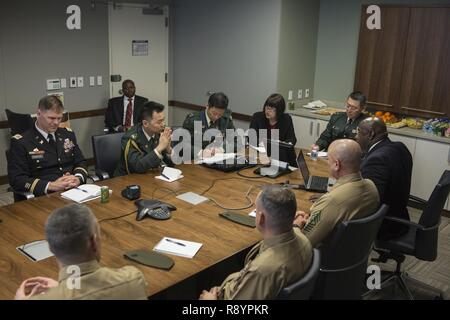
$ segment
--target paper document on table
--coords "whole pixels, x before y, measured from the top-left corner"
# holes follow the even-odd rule
[[[48,243],[46,240],[39,240],[26,244],[25,244],[16,248],[19,252],[23,253],[26,256],[31,260],[35,262],[45,259],[49,257],[53,256],[53,253],[50,251]]]
[[[256,217],[256,209],[255,209],[248,214],[248,215],[252,217]]]
[[[225,161],[229,159],[234,159],[236,155],[235,153],[218,153],[220,154],[216,154],[213,156],[208,158],[204,158],[199,161],[201,163],[211,164],[216,163],[220,163]]]
[[[101,187],[93,184],[84,184],[72,189],[65,192],[61,193],[61,196],[66,199],[74,201],[80,203],[99,198],[100,196],[101,191]]]
[[[327,152],[321,151],[318,152],[318,157],[327,157]],[[309,156],[312,154],[309,152],[306,154]]]
[[[193,242],[174,238],[165,237],[152,249],[155,251],[170,254],[189,258],[193,258],[202,246],[202,243]]]
[[[160,176],[157,176],[154,178],[159,179],[168,182],[172,182],[180,179],[184,177],[182,174],[182,171],[178,169],[169,167],[164,167],[164,168]]]
[[[249,147],[256,150],[261,153],[266,153],[266,150],[264,146],[265,145],[257,147],[252,145],[249,145]]]

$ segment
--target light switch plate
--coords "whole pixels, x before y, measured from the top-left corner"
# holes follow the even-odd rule
[[[309,89],[305,89],[305,98],[309,98]]]
[[[100,86],[102,85],[102,76],[97,76],[97,85]]]
[[[60,81],[61,88],[67,88],[66,78],[61,78]]]
[[[70,84],[69,82],[70,88],[76,88],[77,86],[77,78],[75,77],[70,77]]]
[[[298,100],[301,100],[303,97],[303,91],[304,90],[300,89],[298,91]]]
[[[89,85],[91,86],[95,86],[95,77],[94,76],[90,76],[89,79]]]
[[[294,91],[290,90],[288,92],[288,100],[292,100],[293,98],[293,92]]]
[[[78,77],[77,80],[77,86],[79,87],[83,87],[84,85],[84,81],[83,77]]]

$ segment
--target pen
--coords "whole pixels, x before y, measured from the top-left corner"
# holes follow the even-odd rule
[[[86,193],[90,193],[89,192],[85,190],[78,187],[76,189]]]
[[[161,176],[168,180],[170,180],[170,178],[161,172]]]
[[[186,246],[186,245],[180,242],[178,242],[168,238],[165,239],[165,240],[171,243],[172,243],[182,246]]]

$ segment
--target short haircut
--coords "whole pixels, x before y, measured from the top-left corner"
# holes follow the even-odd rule
[[[229,101],[226,95],[222,92],[216,92],[218,93],[214,93],[209,97],[208,102],[208,106],[211,107],[215,107],[221,109],[226,109],[228,106]]]
[[[282,95],[277,93],[274,93],[269,96],[266,100],[263,107],[268,106],[276,109],[276,117],[278,120],[285,111],[286,106],[285,101]]]
[[[364,107],[366,104],[366,98],[364,94],[360,91],[355,91],[351,93],[350,94],[348,97],[359,102],[360,106],[360,107]]]
[[[164,111],[164,105],[161,104],[153,101],[149,101],[145,103],[142,108],[141,115],[142,120],[145,120],[152,119],[153,115],[154,111],[155,112],[159,113]]]
[[[69,263],[81,257],[86,257],[89,253],[89,241],[91,237],[96,231],[96,218],[87,206],[80,204],[70,204],[57,209],[49,216],[45,225],[45,230],[46,236],[50,249],[60,261]]]
[[[123,88],[125,87],[127,83],[131,83],[134,87],[135,86],[134,81],[129,79],[127,79],[123,81],[122,84],[122,88]]]
[[[59,112],[63,112],[64,108],[62,103],[60,99],[57,96],[53,95],[48,95],[50,96],[45,96],[39,100],[39,102],[38,106],[39,110],[44,111],[53,110],[59,113]]]
[[[297,210],[297,205],[295,195],[291,190],[282,188],[281,186],[265,186],[263,189],[259,197],[260,204],[261,204],[269,218],[267,222],[271,229],[280,230],[286,230],[292,228],[292,224]]]

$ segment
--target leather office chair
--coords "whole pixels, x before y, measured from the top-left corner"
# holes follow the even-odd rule
[[[93,150],[95,161],[95,173],[101,180],[108,179],[112,177],[117,166],[120,161],[121,155],[121,139],[125,132],[121,132],[119,133],[107,134],[92,136],[92,142]]]
[[[364,290],[369,255],[383,219],[388,209],[387,205],[383,204],[375,213],[367,217],[343,222],[338,225],[331,236],[325,247],[321,249],[322,259],[319,276],[312,298],[317,299],[361,299]]]
[[[377,240],[375,243],[375,250],[380,253],[380,257],[372,260],[376,262],[386,262],[390,259],[396,260],[396,270],[390,273],[389,277],[383,280],[381,284],[382,289],[388,283],[392,281],[398,284],[407,297],[413,301],[414,297],[405,282],[410,282],[414,284],[418,287],[424,288],[436,293],[442,299],[444,294],[439,290],[419,281],[409,277],[406,273],[401,271],[401,265],[405,259],[405,255],[413,256],[420,260],[427,261],[433,261],[437,258],[438,235],[441,214],[450,191],[450,170],[445,170],[427,202],[423,200],[424,208],[418,223],[393,217],[386,217],[386,219],[400,223],[409,227],[408,233],[401,237],[385,241]]]
[[[26,200],[34,198],[34,194],[30,192],[20,191],[14,190],[10,185],[7,190],[8,192],[12,192],[14,197],[14,202],[18,202],[24,200]],[[9,150],[6,150],[5,153],[7,163],[9,163]]]
[[[317,278],[319,274],[320,262],[320,252],[318,249],[314,249],[311,264],[308,270],[304,276],[296,282],[282,289],[279,294],[277,298],[279,300],[305,300],[309,299],[313,291]]]
[[[8,109],[5,109],[5,111],[10,129],[11,136],[25,132],[33,126],[35,121],[30,114],[23,114],[14,112]]]

